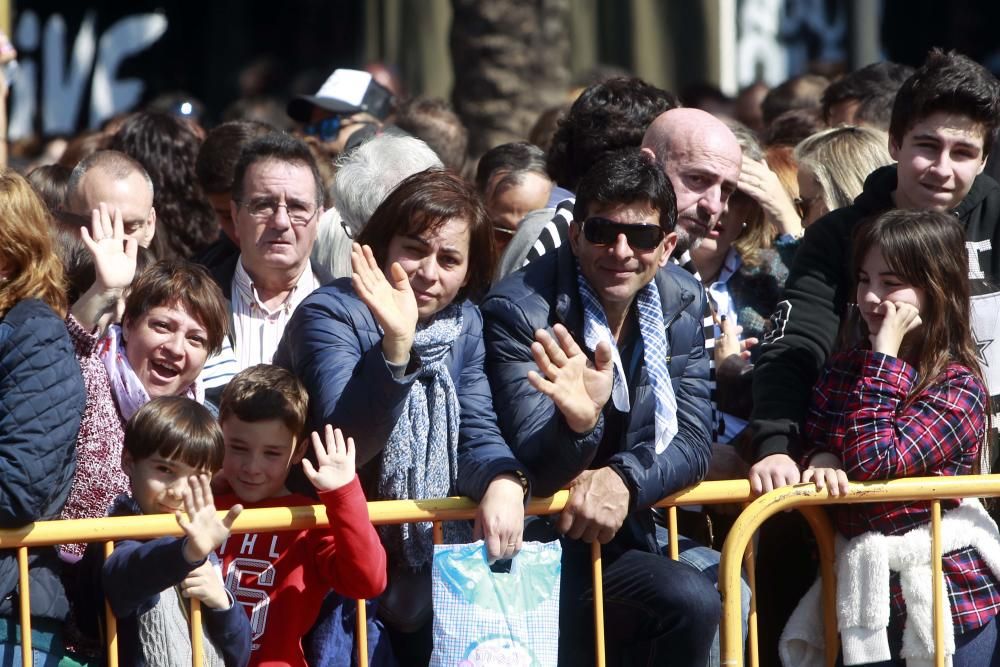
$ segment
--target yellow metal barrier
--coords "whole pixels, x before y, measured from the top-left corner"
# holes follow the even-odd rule
[[[931,543],[934,584],[934,609],[935,665],[944,666],[943,641],[944,598],[941,578],[940,499],[1000,496],[1000,475],[981,475],[977,476],[912,478],[879,482],[851,483],[848,496],[831,498],[826,490],[819,492],[811,482],[777,489],[754,500],[740,515],[732,526],[722,551],[719,586],[723,601],[723,614],[720,632],[722,665],[726,667],[740,667],[743,663],[740,610],[740,567],[745,552],[753,536],[763,522],[778,512],[795,508],[803,513],[817,536],[822,570],[827,664],[833,666],[839,647],[835,618],[835,588],[833,529],[819,505],[926,500],[932,501]]]
[[[32,547],[87,542],[103,542],[105,558],[113,551],[113,541],[129,539],[144,540],[170,535],[179,536],[183,534],[172,515],[145,516],[39,522],[19,529],[0,530],[0,549],[17,548],[21,582],[21,617],[23,665],[31,666],[30,633],[30,594],[27,581],[27,548]],[[474,519],[477,505],[467,498],[445,498],[420,501],[373,501],[368,504],[370,518],[375,525],[430,521],[435,523],[435,541],[441,542],[441,521]],[[232,532],[236,534],[258,531],[297,530],[328,526],[328,520],[323,505],[246,510],[235,522]],[[671,557],[677,558],[676,506],[727,503],[746,503],[750,498],[750,488],[746,480],[719,482],[704,482],[674,494],[656,504],[669,510]],[[594,570],[595,632],[597,665],[604,666],[603,601],[601,582],[601,547],[595,542],[591,551]],[[569,491],[562,491],[550,498],[532,499],[525,508],[526,515],[545,515],[561,512],[569,497]],[[359,648],[359,665],[367,666],[366,616],[364,602],[359,600],[357,633]],[[106,613],[108,664],[114,666],[117,662],[116,620],[108,606]],[[194,604],[191,613],[193,665],[201,666],[201,652],[196,648],[201,642],[200,614]],[[755,625],[751,625],[751,646],[756,644]]]

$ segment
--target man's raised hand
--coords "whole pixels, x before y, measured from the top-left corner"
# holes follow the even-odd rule
[[[114,208],[113,216],[107,204],[101,202],[98,209],[92,209],[91,230],[84,226],[80,228],[82,241],[94,259],[95,271],[95,287],[103,292],[114,290],[122,291],[131,284],[136,271],[138,242],[124,234],[124,226],[121,211]]]
[[[595,362],[591,364],[583,351],[563,325],[557,323],[553,328],[555,339],[541,328],[535,332],[535,341],[531,346],[532,353],[541,373],[529,370],[528,379],[533,387],[551,398],[564,417],[570,429],[577,433],[585,433],[593,429],[612,392],[613,382],[612,350],[607,342],[600,342],[595,351]]]

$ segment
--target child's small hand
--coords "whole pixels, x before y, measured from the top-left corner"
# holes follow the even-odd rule
[[[311,437],[317,460],[318,469],[305,457],[302,462],[303,470],[313,485],[319,492],[336,490],[351,482],[355,476],[355,447],[353,438],[347,438],[346,443],[340,429],[334,429],[329,423],[325,428],[325,447],[317,432],[312,432]]]
[[[233,523],[242,510],[242,505],[234,505],[221,521],[217,516],[208,474],[191,475],[183,494],[184,513],[179,511],[175,513],[176,520],[187,536],[184,548],[184,556],[190,562],[197,562],[202,560],[221,545],[229,535]]]
[[[849,492],[847,477],[840,461],[835,455],[826,452],[817,454],[811,458],[809,467],[803,473],[801,479],[802,483],[814,482],[817,490],[821,491],[827,487],[831,497],[846,496]]]
[[[192,570],[180,584],[181,593],[184,597],[197,599],[207,606],[214,609],[228,609],[230,605],[229,598],[221,578],[211,562],[206,560],[203,564]]]
[[[875,310],[876,318],[870,318],[869,327],[871,331],[870,338],[873,351],[892,356],[897,358],[903,339],[906,334],[920,326],[922,322],[917,308],[911,304],[903,302],[882,301]]]

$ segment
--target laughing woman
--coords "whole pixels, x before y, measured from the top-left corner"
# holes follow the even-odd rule
[[[62,518],[102,518],[117,495],[129,491],[128,478],[120,468],[125,422],[149,399],[161,396],[186,396],[202,403],[205,395],[196,381],[208,355],[220,350],[228,322],[226,305],[221,291],[204,269],[181,260],[160,261],[135,278],[135,241],[123,239],[120,213],[112,224],[107,209],[94,213],[92,232],[84,234],[85,242],[95,258],[96,286],[75,304],[66,322],[87,387],[87,400],[77,444],[78,467]],[[127,290],[121,324],[114,324],[99,335],[97,314],[107,309],[92,307],[94,301],[115,304]],[[64,551],[82,556],[83,545],[64,545]]]

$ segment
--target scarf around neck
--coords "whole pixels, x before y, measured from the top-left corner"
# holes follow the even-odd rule
[[[117,325],[112,325],[99,345],[98,354],[108,373],[111,385],[112,392],[123,420],[128,421],[140,407],[149,401],[150,397],[144,386],[135,373],[127,357],[123,343],[121,327]],[[204,390],[197,380],[185,390],[183,396],[204,404]]]
[[[634,300],[640,334],[643,344],[643,360],[656,398],[655,421],[655,454],[663,453],[678,431],[677,405],[666,361],[668,353],[661,300],[656,282],[652,280],[637,293]],[[618,411],[628,413],[630,409],[629,391],[622,361],[603,308],[596,294],[585,278],[577,262],[578,287],[584,311],[584,344],[593,352],[601,341],[607,342],[611,346],[614,370],[612,401]]]
[[[461,305],[453,303],[441,311],[429,322],[417,325],[412,352],[421,361],[417,377],[411,386],[398,421],[393,429],[383,450],[378,488],[380,498],[413,500],[445,497],[451,493],[457,478],[457,452],[460,416],[458,396],[446,362],[463,326]],[[395,526],[381,526],[380,531],[390,555],[417,569],[430,562],[433,555],[432,525],[429,521]],[[445,543],[467,542],[472,534],[466,522],[448,522],[444,525]]]

